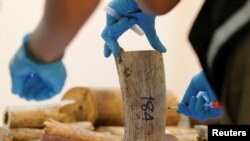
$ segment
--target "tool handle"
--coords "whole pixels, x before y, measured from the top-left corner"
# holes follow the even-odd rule
[[[105,6],[104,9],[105,12],[111,16],[118,20],[121,19],[122,16],[118,13],[112,8],[109,6]],[[143,30],[137,25],[133,25],[135,26],[131,27],[131,31],[132,30],[137,34],[140,36],[143,36],[144,34]]]

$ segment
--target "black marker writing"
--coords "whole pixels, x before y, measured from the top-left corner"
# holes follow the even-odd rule
[[[153,105],[154,97],[153,99],[150,95],[150,97],[141,97],[141,99],[143,104],[141,106],[142,112],[143,110],[144,116],[143,115],[142,120],[146,120],[147,121],[152,120],[155,118],[149,113],[154,112],[154,103]]]

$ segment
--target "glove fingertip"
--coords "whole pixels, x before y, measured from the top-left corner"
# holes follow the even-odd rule
[[[25,97],[25,100],[30,101],[34,99],[31,97]]]
[[[34,100],[38,101],[42,101],[48,99],[50,99],[44,96],[37,96],[39,97],[34,97]]]
[[[11,90],[14,95],[18,95],[19,92],[20,94],[20,90],[16,88],[12,87],[12,89]]]
[[[182,114],[187,113],[185,112],[186,108],[185,104],[181,103],[178,105],[177,112],[177,113]]]
[[[54,88],[53,92],[54,94],[53,95],[61,92],[63,86],[58,86]]]
[[[112,53],[110,49],[109,48],[105,46],[104,49],[104,55],[106,58],[110,57],[111,53]]]
[[[176,112],[180,114],[181,114],[182,106],[181,102],[180,104],[178,104]]]
[[[26,98],[27,96],[22,92],[21,91],[18,95],[19,97],[26,100]]]
[[[162,47],[159,48],[159,51],[163,53],[167,52],[167,49],[166,48],[162,46]]]
[[[105,58],[109,58],[111,54],[112,53],[108,54],[105,54],[104,52],[104,56]]]
[[[11,90],[13,94],[20,94],[22,90],[23,86],[23,82],[21,82],[21,81],[14,78],[12,78],[12,86]],[[12,77],[14,77],[13,75]]]
[[[179,109],[178,108],[176,112],[180,114],[184,113]]]
[[[54,96],[50,96],[46,94],[41,94],[39,95],[34,97],[34,100],[38,101],[42,101],[50,99],[50,98]]]

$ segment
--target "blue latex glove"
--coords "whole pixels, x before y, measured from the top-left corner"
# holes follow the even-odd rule
[[[212,108],[205,106],[204,105],[210,102],[218,101],[217,100],[217,99],[205,76],[204,72],[200,72],[192,78],[191,82],[188,87],[183,98],[181,102],[178,106],[178,108],[177,112],[185,115],[188,116],[195,118],[200,121],[204,121],[212,118],[216,118],[221,117],[222,113],[221,109],[219,108]],[[201,95],[202,96],[197,96],[197,95],[200,91]]]
[[[120,49],[119,45],[117,41],[120,36],[126,31],[136,24],[143,30],[149,42],[153,48],[160,52],[166,52],[166,49],[159,39],[156,33],[155,26],[155,16],[152,16],[142,12],[141,11],[138,6],[134,0],[112,0],[109,4],[109,6],[122,16],[122,18],[118,20],[117,20],[113,17],[107,14],[106,18],[107,16],[106,26],[103,32],[102,33],[102,37],[105,41],[104,50],[104,56],[109,57],[112,52],[114,56],[119,56],[120,54]]]
[[[44,100],[48,99],[52,97],[56,94],[60,92],[64,84],[66,77],[66,71],[64,66],[61,60],[55,62],[51,64],[40,64],[35,62],[26,56],[26,45],[30,38],[30,35],[28,35],[24,38],[22,46],[18,51],[13,58],[10,63],[10,70],[12,81],[12,92],[27,100]]]

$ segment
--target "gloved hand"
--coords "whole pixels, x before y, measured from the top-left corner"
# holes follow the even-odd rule
[[[160,52],[166,52],[166,49],[159,39],[156,33],[155,26],[155,16],[149,15],[145,13],[141,12],[141,11],[135,1],[136,0],[112,0],[109,4],[109,6],[122,16],[122,18],[118,20],[111,16],[107,14],[107,17],[106,26],[103,32],[102,33],[102,37],[105,41],[104,49],[104,53],[105,57],[109,57],[112,52],[114,56],[119,56],[120,54],[120,49],[119,45],[117,41],[120,36],[126,31],[136,24],[143,30],[149,42],[153,48]]]
[[[205,76],[204,72],[200,72],[192,78],[191,82],[188,87],[183,98],[181,102],[178,106],[178,108],[177,112],[180,113],[184,114],[184,115],[192,117],[200,121],[204,121],[213,118],[217,118],[221,116],[222,114],[221,108],[211,108],[204,105],[209,104],[207,103],[212,102],[217,101],[217,99]],[[199,96],[196,95],[200,92]]]
[[[44,100],[48,99],[52,97],[56,94],[60,92],[64,84],[66,77],[66,71],[64,66],[61,60],[55,62],[51,64],[41,64],[34,61],[28,57],[27,58],[26,49],[26,45],[30,38],[30,35],[26,35],[24,39],[21,47],[10,62],[10,70],[12,81],[12,92],[27,100]]]

